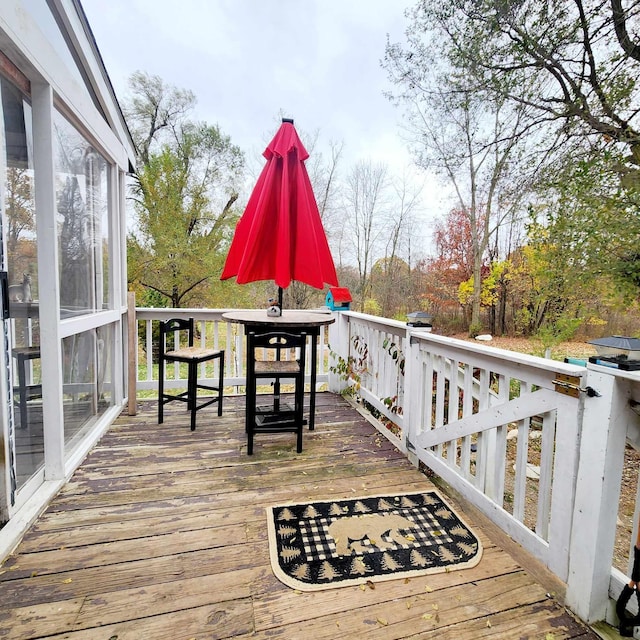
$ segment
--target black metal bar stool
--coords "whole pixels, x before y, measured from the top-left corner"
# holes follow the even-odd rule
[[[307,332],[291,333],[284,331],[270,331],[262,333],[249,332],[247,336],[247,379],[246,402],[246,429],[248,440],[247,454],[252,455],[254,435],[258,433],[293,432],[297,434],[297,453],[302,452],[302,435],[305,422],[304,411],[305,356]],[[273,383],[274,389],[272,402],[263,406],[258,405],[257,385],[260,380],[264,383]],[[283,379],[291,379],[294,383],[294,406],[282,403],[280,396],[280,384]],[[282,359],[284,352],[289,354],[298,352],[296,359]]]
[[[196,429],[196,412],[205,407],[218,402],[218,416],[222,415],[224,366],[224,350],[218,350],[194,346],[194,318],[184,319],[174,318],[160,323],[159,354],[158,407],[158,424],[163,423],[163,409],[165,404],[175,400],[186,402],[188,408],[191,412],[191,431]],[[184,363],[188,365],[187,390],[178,394],[167,394],[164,389],[165,366],[167,362]],[[219,378],[217,386],[208,385],[198,382],[198,368],[202,363],[218,359]],[[187,347],[181,347],[177,337],[172,350],[166,352],[167,335],[177,331],[187,332]],[[197,393],[199,389],[217,392],[213,397],[207,396],[205,400],[198,405],[197,400]]]
[[[31,346],[29,347],[17,347],[12,349],[12,356],[16,358],[18,385],[14,387],[14,393],[18,391],[19,397],[20,429],[26,429],[28,425],[27,402],[32,399],[38,398],[42,398],[42,384],[37,384],[27,383],[27,373],[26,369],[28,361],[41,358],[40,346]]]

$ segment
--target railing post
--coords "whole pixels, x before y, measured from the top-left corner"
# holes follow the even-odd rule
[[[416,443],[419,426],[420,406],[419,377],[416,370],[419,352],[419,344],[417,340],[412,340],[412,328],[408,325],[406,330],[405,353],[404,382],[404,399],[403,416],[405,447],[408,460],[416,467],[420,466],[416,450]]]
[[[128,350],[128,415],[135,416],[137,411],[137,325],[135,299],[135,292],[128,292],[127,297],[127,316]]]
[[[589,623],[605,618],[607,606],[621,481],[623,469],[627,427],[623,413],[627,402],[614,375],[587,368],[587,384],[599,392],[600,396],[586,399],[581,438],[571,542],[569,558],[570,562],[566,596],[567,605],[583,620]]]
[[[329,382],[328,386],[330,392],[340,394],[348,386],[348,382],[332,371],[331,370],[337,363],[336,358],[342,358],[346,361],[349,356],[349,319],[347,313],[342,312],[335,313],[336,321],[329,326],[329,344],[330,348],[329,377]]]

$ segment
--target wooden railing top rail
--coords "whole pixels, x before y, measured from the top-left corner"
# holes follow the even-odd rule
[[[410,332],[414,339],[423,340],[429,343],[429,348],[440,353],[446,353],[451,357],[459,353],[461,361],[470,359],[477,360],[481,358],[498,362],[502,361],[548,372],[580,376],[585,374],[585,367],[528,354],[508,350],[486,345],[480,342],[473,342],[461,340],[415,329]],[[462,354],[467,354],[463,359]]]

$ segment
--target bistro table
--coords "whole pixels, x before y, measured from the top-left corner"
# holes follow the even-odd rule
[[[222,317],[226,320],[244,325],[252,329],[256,329],[266,332],[271,331],[284,330],[291,333],[305,333],[311,337],[311,369],[310,384],[309,429],[314,430],[315,401],[317,366],[317,341],[322,327],[335,322],[335,318],[332,312],[322,310],[318,311],[300,310],[283,310],[281,316],[268,316],[265,309],[257,310],[240,310],[222,313]]]

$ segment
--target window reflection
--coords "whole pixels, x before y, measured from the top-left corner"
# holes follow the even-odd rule
[[[108,223],[108,185],[109,175],[107,162],[61,114],[57,113],[55,118],[56,156],[56,186],[61,318],[108,308],[108,251],[109,232]]]
[[[95,418],[113,405],[113,396],[111,366],[111,355],[113,347],[113,325],[107,325],[94,330],[87,331],[62,339],[63,367],[63,397],[65,441],[67,448],[93,424]]]
[[[4,167],[4,212],[1,229],[6,245],[6,255],[2,257],[3,266],[8,271],[10,320],[6,326],[11,370],[4,369],[11,391],[13,412],[11,424],[14,436],[9,449],[11,491],[19,490],[44,464],[44,452],[38,292],[37,237],[35,210],[31,108],[28,95],[2,76],[0,82],[2,123],[4,130],[2,151],[5,160],[0,165]]]

